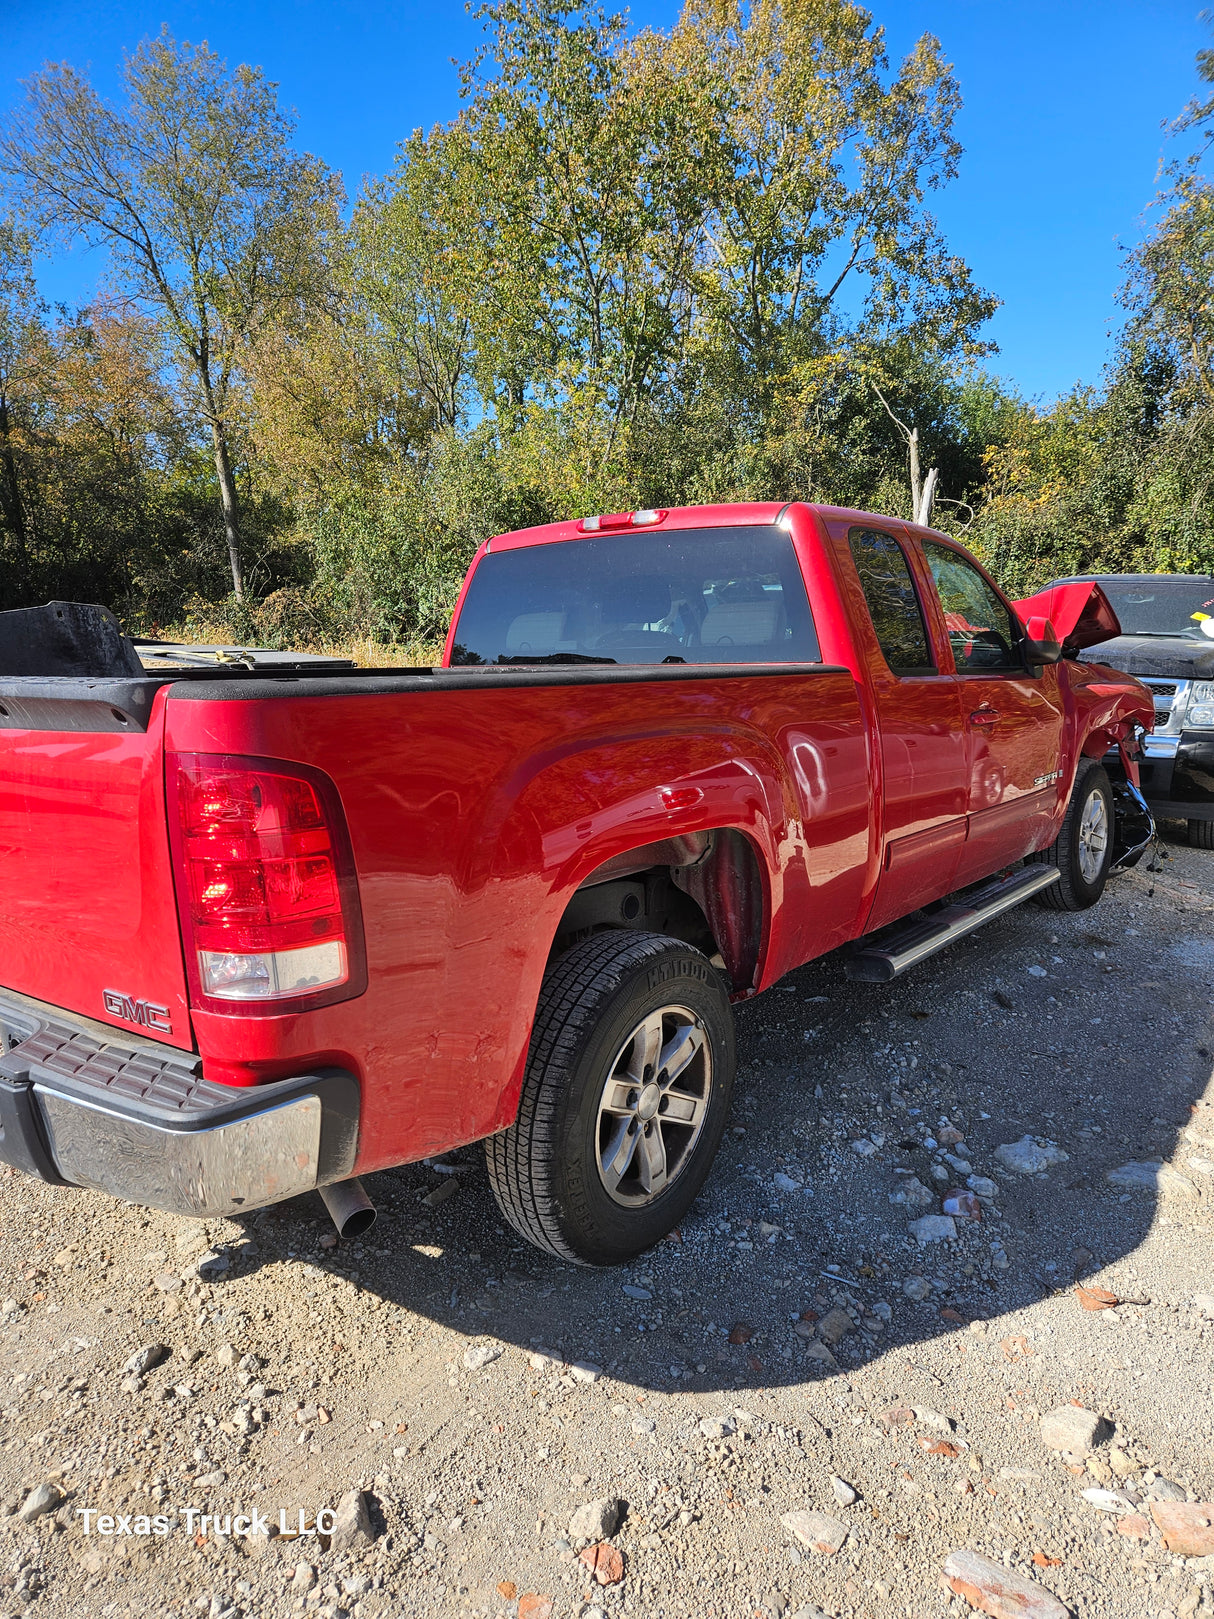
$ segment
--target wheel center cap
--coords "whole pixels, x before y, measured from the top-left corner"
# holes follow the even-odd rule
[[[662,1094],[660,1086],[655,1083],[649,1083],[642,1089],[637,1106],[637,1115],[643,1121],[648,1122],[657,1114]]]

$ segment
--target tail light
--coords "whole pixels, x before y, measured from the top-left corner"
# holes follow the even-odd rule
[[[169,757],[170,828],[177,873],[179,907],[194,1005],[203,1009],[268,1015],[308,1009],[355,996],[365,988],[366,968],[356,874],[344,814],[334,783],[320,771],[279,761],[228,755],[177,754]]]

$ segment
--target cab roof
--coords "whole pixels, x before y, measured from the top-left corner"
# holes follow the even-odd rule
[[[857,522],[898,523],[905,527],[915,527],[906,520],[835,506],[809,502],[769,501],[728,503],[659,509],[660,519],[635,526],[623,523],[589,531],[583,528],[584,518],[562,520],[494,536],[486,542],[485,550],[495,553],[516,548],[599,537],[606,535],[643,532],[668,532],[687,529],[772,524],[792,505],[824,519]]]

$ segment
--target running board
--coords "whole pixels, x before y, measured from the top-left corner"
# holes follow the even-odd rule
[[[889,981],[1057,881],[1060,874],[1056,867],[1032,864],[969,892],[964,902],[954,904],[925,919],[912,922],[887,935],[881,944],[861,948],[846,962],[846,976],[853,981],[880,983]]]

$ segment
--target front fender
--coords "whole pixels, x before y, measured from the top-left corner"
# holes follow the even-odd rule
[[[1154,722],[1154,701],[1151,691],[1134,677],[1098,664],[1072,665],[1072,679],[1076,700],[1077,765],[1079,755],[1101,759],[1111,749],[1118,748],[1132,736],[1136,725],[1150,731]]]

